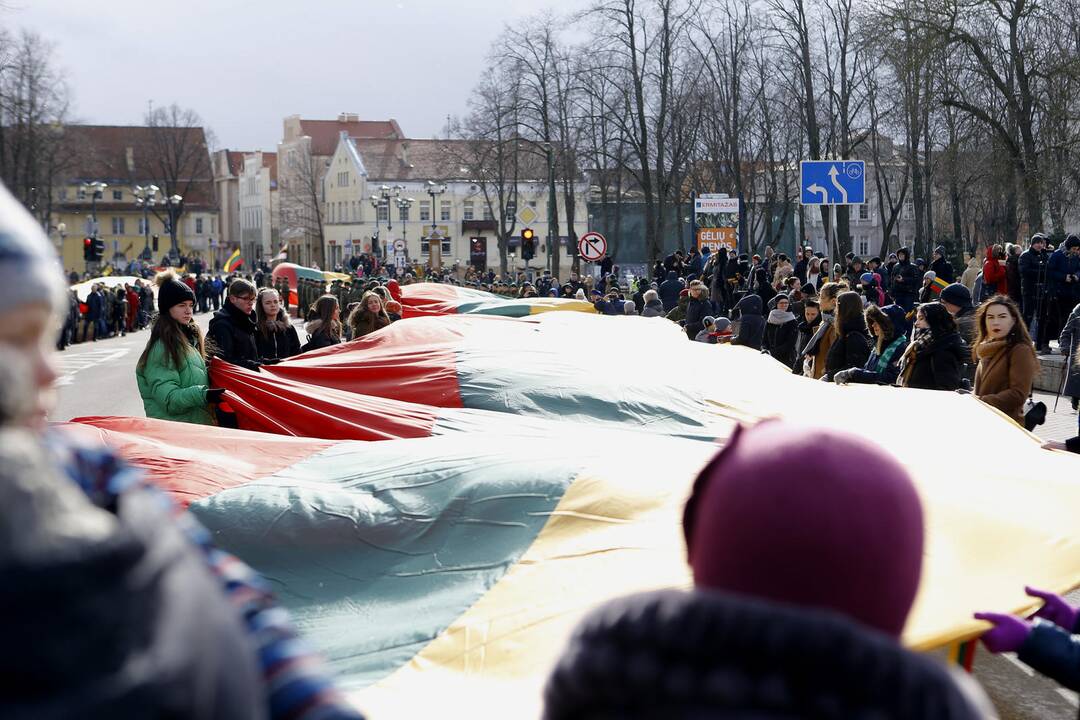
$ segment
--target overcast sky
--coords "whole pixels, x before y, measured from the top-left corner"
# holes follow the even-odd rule
[[[141,124],[149,100],[156,106],[174,102],[195,109],[217,136],[218,147],[243,150],[274,150],[282,134],[282,118],[293,113],[315,119],[335,118],[339,112],[358,112],[362,119],[396,118],[407,135],[421,139],[441,132],[448,114],[463,114],[467,97],[483,70],[488,49],[506,24],[528,28],[527,19],[546,8],[564,11],[584,8],[585,0],[232,0],[1,0],[0,23],[7,28],[30,28],[55,43],[58,63],[68,76],[76,120],[97,124]]]

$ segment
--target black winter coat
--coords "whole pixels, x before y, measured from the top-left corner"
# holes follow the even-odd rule
[[[915,351],[914,364],[908,373],[905,367],[905,387],[937,390],[954,391],[961,387],[965,364],[970,360],[970,352],[958,332],[953,331],[940,338],[931,340],[925,345]]]
[[[761,349],[765,327],[765,320],[762,314],[762,302],[760,296],[753,294],[748,294],[739,301],[736,308],[740,315],[739,332],[731,344],[751,347],[756,350]]]
[[[897,262],[891,271],[892,295],[897,302],[903,304],[913,303],[920,289],[921,283],[917,268],[911,262]]]
[[[1020,255],[1018,265],[1023,297],[1035,297],[1039,283],[1047,282],[1047,267],[1049,255],[1046,251],[1037,252],[1030,248]]]
[[[705,328],[702,321],[705,317],[714,313],[713,305],[711,301],[707,299],[702,300],[692,297],[687,305],[684,329],[691,340],[695,339],[698,332]]]
[[[799,334],[799,322],[794,319],[784,323],[773,323],[766,321],[763,339],[763,349],[767,349],[770,355],[790,368],[794,367],[796,342]]]
[[[210,355],[218,357],[232,364],[255,370],[259,364],[259,353],[255,340],[257,329],[255,312],[245,316],[228,298],[222,308],[215,312],[209,324],[208,339],[208,351]]]
[[[667,275],[667,279],[659,285],[658,293],[660,299],[664,306],[665,310],[669,311],[675,308],[678,303],[680,293],[684,286],[679,280],[676,271],[669,271]]]
[[[330,333],[314,323],[309,323],[309,329],[310,333],[308,342],[301,347],[301,353],[305,353],[310,351],[335,345],[341,343],[340,339],[336,339],[330,335]]]
[[[835,339],[826,356],[826,377],[831,381],[836,372],[854,368],[863,368],[869,357],[873,344],[864,329],[854,329]]]
[[[261,331],[256,333],[256,346],[260,360],[264,362],[268,360],[281,360],[300,354],[300,345],[296,328],[290,324],[286,329],[272,332],[264,335]]]
[[[989,703],[972,682],[951,673],[938,659],[905,649],[894,639],[833,612],[714,592],[666,590],[623,597],[601,606],[582,620],[544,689],[544,720],[583,720],[590,718],[689,720],[789,720],[793,718],[848,720],[852,718],[970,720],[983,717]]]
[[[939,258],[934,260],[930,267],[931,271],[935,272],[936,277],[941,279],[947,283],[951,284],[955,282],[955,270],[949,261],[944,258]]]

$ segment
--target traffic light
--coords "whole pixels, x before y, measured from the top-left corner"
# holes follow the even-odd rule
[[[102,260],[105,253],[105,240],[96,237],[93,241],[93,260]]]
[[[521,239],[522,243],[521,254],[522,259],[527,261],[532,259],[535,254],[535,232],[530,228],[523,228],[521,235]]]
[[[93,240],[87,236],[84,240],[84,260],[90,261],[94,259],[93,256]]]

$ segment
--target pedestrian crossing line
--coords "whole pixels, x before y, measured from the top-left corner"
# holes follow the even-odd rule
[[[79,372],[104,363],[121,358],[130,352],[129,347],[113,350],[91,351],[77,355],[57,358],[57,364],[61,373],[55,382],[53,386],[61,387],[73,384],[75,375]]]

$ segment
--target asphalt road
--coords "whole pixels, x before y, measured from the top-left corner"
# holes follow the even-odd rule
[[[82,416],[107,415],[144,416],[133,370],[149,336],[149,330],[144,330],[127,336],[71,346],[57,355],[61,376],[58,385],[58,404],[50,419],[63,421]],[[1076,718],[1079,705],[1075,692],[1063,690],[1056,684],[1037,675],[1013,657],[989,655],[980,645],[976,655],[975,675],[991,697],[1002,720],[1062,720]],[[196,319],[205,331],[211,314],[196,315]],[[1062,424],[1072,432],[1076,420],[1068,420]],[[1080,604],[1080,591],[1070,596],[1075,604]]]

